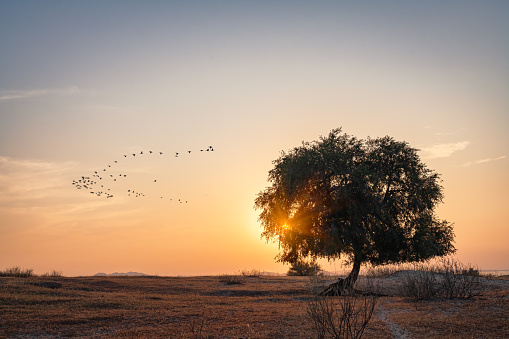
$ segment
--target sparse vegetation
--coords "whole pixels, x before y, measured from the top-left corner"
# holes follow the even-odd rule
[[[16,266],[16,267],[9,268],[4,270],[5,271],[0,271],[0,276],[7,277],[12,277],[25,278],[34,276],[33,269],[24,269]]]
[[[261,276],[261,271],[256,269],[251,269],[253,270],[246,270],[242,271],[241,275],[245,277],[249,277],[260,278]]]
[[[16,266],[15,267],[4,269],[6,270],[0,271],[0,277],[16,277],[20,278],[37,277],[38,275],[34,273],[33,269],[27,269]],[[59,277],[63,276],[61,271],[53,270],[54,271],[44,273],[40,275],[40,277]]]
[[[308,302],[307,311],[309,317],[312,323],[316,338],[361,338],[373,314],[378,298],[375,294],[360,294],[353,292],[347,295],[343,294],[335,296],[319,296],[316,292],[323,289],[326,285],[324,279],[316,279],[311,281],[309,289],[311,296]]]
[[[439,287],[438,279],[437,275],[429,265],[422,264],[415,267],[415,270],[407,272],[404,277],[403,294],[404,295],[414,301],[427,300],[437,297],[440,288]]]
[[[53,270],[53,271],[42,274],[41,277],[60,277],[62,276],[62,272],[61,271]]]
[[[428,300],[439,297],[444,298],[464,298],[469,299],[481,294],[484,289],[483,283],[478,270],[472,267],[468,267],[457,260],[450,258],[443,258],[436,265],[426,264],[417,265],[412,272],[406,274],[404,282],[404,295],[415,301]]]
[[[370,267],[369,267],[366,273],[367,278],[368,277],[375,278],[383,278],[395,273],[401,270],[400,266],[372,266]]]
[[[317,338],[317,333],[308,312],[308,304],[332,277],[311,277],[322,284],[315,287],[313,297],[307,291],[309,277],[269,276],[262,275],[258,278],[244,278],[244,284],[230,285],[220,282],[217,276],[207,277],[51,277],[33,276],[21,279],[16,277],[0,276],[0,337],[15,338],[42,337],[149,338]],[[403,274],[382,278],[383,293],[390,295],[378,298],[374,312],[363,333],[363,337],[387,339],[393,338],[389,322],[397,324],[407,332],[409,337],[422,338],[426,337],[463,338],[478,337],[509,338],[509,329],[506,325],[509,314],[509,282],[502,280],[488,281],[489,289],[484,292],[482,298],[474,297],[469,300],[461,299],[433,299],[420,305],[418,311],[402,296],[397,288],[402,282]],[[362,295],[354,299],[343,299],[346,304],[344,309],[353,311],[362,308]],[[338,303],[342,297],[325,297],[320,299]],[[364,291],[365,277],[361,277],[359,283]],[[335,304],[334,309],[339,317],[340,306]],[[379,314],[379,310],[385,310],[386,317]],[[356,320],[364,317],[352,315]],[[327,331],[324,337],[332,337]]]

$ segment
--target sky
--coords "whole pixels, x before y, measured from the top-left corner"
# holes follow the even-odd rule
[[[57,270],[68,276],[131,271],[162,275],[215,275],[254,269],[284,274],[289,267],[274,261],[279,246],[262,238],[254,203],[257,194],[269,185],[266,176],[281,152],[319,138],[337,127],[359,138],[391,136],[416,148],[427,166],[441,174],[445,198],[437,210],[438,216],[454,224],[458,260],[489,270],[509,268],[509,195],[509,2],[505,1],[237,1],[0,1],[0,269],[16,266],[33,269],[37,274]],[[329,270],[343,270],[342,261],[323,264]],[[86,188],[78,180],[96,181]]]

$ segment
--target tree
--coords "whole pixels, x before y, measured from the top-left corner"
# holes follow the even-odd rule
[[[292,263],[287,273],[288,276],[314,276],[319,274],[322,270],[321,266],[315,260],[307,261],[300,259]]]
[[[433,210],[443,199],[443,188],[440,184],[439,174],[429,169],[421,161],[416,150],[404,142],[397,141],[390,137],[362,140],[343,133],[336,128],[326,137],[320,137],[320,141],[306,142],[282,155],[274,162],[274,168],[269,171],[268,180],[272,185],[259,193],[255,201],[255,208],[261,210],[258,218],[264,229],[261,237],[278,242],[280,250],[277,261],[291,263],[307,257],[335,260],[344,256],[353,268],[346,279],[340,279],[323,293],[334,293],[353,289],[362,263],[375,265],[392,264],[427,260],[434,257],[454,253],[452,224],[438,218]]]

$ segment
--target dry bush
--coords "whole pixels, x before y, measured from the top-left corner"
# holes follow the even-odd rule
[[[409,271],[405,274],[403,284],[403,295],[404,295],[414,301],[426,300],[430,300],[438,296],[440,289],[440,285],[438,277],[430,265],[421,264],[415,267],[414,271]]]
[[[309,283],[308,290],[311,295],[307,304],[307,312],[312,324],[316,338],[360,338],[363,334],[373,314],[378,298],[375,293],[365,294],[352,292],[352,294],[339,296],[319,296],[317,292],[323,290],[327,285],[324,280],[316,277]]]
[[[376,304],[376,297],[367,295],[347,295],[334,297],[327,296],[323,297],[316,297],[308,302],[308,314],[311,318],[313,327],[318,338],[325,338],[329,336],[333,338],[360,338],[371,318]]]
[[[53,271],[42,274],[41,277],[62,277],[62,273],[61,271],[53,270]]]
[[[0,276],[7,277],[14,277],[23,278],[30,277],[34,276],[33,269],[23,269],[19,267],[14,267],[10,268],[3,270],[5,271],[0,271]]]
[[[259,270],[253,269],[249,271],[247,270],[242,271],[241,275],[245,277],[254,277],[259,278],[261,275],[261,271]]]
[[[441,285],[443,295],[448,298],[465,298],[469,299],[473,297],[481,294],[484,289],[484,284],[482,283],[482,279],[479,274],[479,270],[472,267],[468,267],[457,260],[450,258],[444,258],[439,263],[437,271],[440,273],[442,278]]]
[[[389,276],[401,270],[401,268],[397,266],[373,266],[369,267],[366,273],[366,277],[373,278],[384,278]]]
[[[452,258],[442,258],[435,266],[428,263],[414,266],[414,271],[409,272],[405,276],[403,287],[403,294],[414,301],[429,300],[436,298],[463,298],[468,299],[480,295],[485,288],[482,279],[478,273],[478,270],[471,267],[468,267],[457,260]]]

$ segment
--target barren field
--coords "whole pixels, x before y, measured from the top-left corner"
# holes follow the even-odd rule
[[[242,284],[227,284],[219,276],[205,277],[38,277],[21,278],[0,277],[0,338],[27,338],[96,337],[119,338],[125,337],[170,338],[312,338],[316,337],[307,314],[307,304],[311,297],[308,291],[309,279],[305,277],[284,277],[264,276],[243,278]],[[485,290],[482,295],[469,299],[454,299],[413,302],[401,296],[400,287],[402,275],[395,274],[386,278],[376,279],[381,292],[388,295],[379,298],[372,318],[363,336],[367,338],[509,338],[509,281],[484,279]]]

